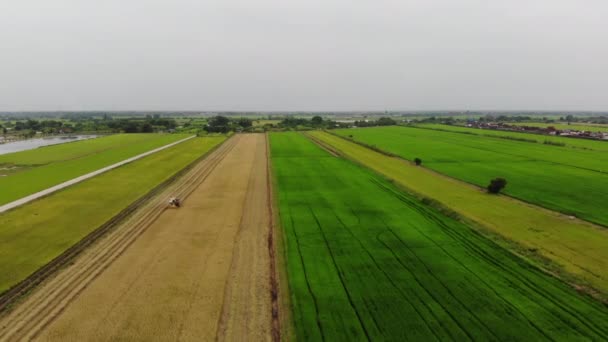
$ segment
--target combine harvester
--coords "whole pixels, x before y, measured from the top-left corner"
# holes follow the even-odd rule
[[[172,208],[177,208],[181,207],[181,200],[179,198],[173,197],[169,199],[169,206]]]

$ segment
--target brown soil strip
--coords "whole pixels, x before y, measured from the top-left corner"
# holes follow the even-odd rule
[[[44,340],[182,339],[203,340],[214,337],[207,335],[215,332],[222,306],[224,289],[230,268],[226,260],[231,255],[239,222],[233,224],[234,218],[240,218],[244,207],[233,203],[244,203],[249,175],[243,177],[243,170],[251,170],[257,144],[251,136],[236,136],[224,144],[158,196],[142,206],[138,211],[75,259],[74,263],[44,283],[13,310],[0,319],[0,340],[16,340],[38,338]],[[184,202],[184,206],[177,210],[166,210],[166,199],[173,195],[185,198],[194,191]]]
[[[243,341],[269,341],[273,339],[273,320],[271,303],[272,283],[271,255],[268,250],[267,237],[271,229],[271,219],[268,209],[268,189],[266,139],[266,135],[261,134],[256,136],[254,161],[251,166],[241,219],[238,229],[230,266],[230,274],[226,281],[222,313],[216,336],[216,340]]]
[[[270,280],[272,315],[272,337],[274,342],[277,342],[281,340],[281,324],[279,304],[279,287],[277,271],[276,267],[277,263],[275,239],[275,233],[274,235],[275,226],[273,208],[273,193],[271,176],[270,147],[267,133],[266,137],[267,181],[267,200],[268,214],[270,219],[270,223],[268,237],[268,247],[270,262]]]

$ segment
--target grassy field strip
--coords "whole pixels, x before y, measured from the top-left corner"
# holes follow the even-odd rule
[[[0,206],[0,214],[7,211],[15,208],[63,189],[111,170],[132,162],[166,149],[194,138],[196,136],[191,136],[138,155],[89,173],[75,178],[52,187],[17,200]]]
[[[506,139],[522,139],[534,141],[540,144],[545,144],[545,142],[550,142],[558,144],[565,144],[565,146],[571,148],[596,150],[599,151],[608,151],[608,141],[601,141],[577,138],[572,138],[548,135],[544,135],[527,132],[516,132],[486,129],[471,128],[461,126],[437,124],[415,124],[414,127],[467,134],[478,135]]]
[[[125,143],[132,144],[151,139],[154,135],[147,136],[143,134],[117,134],[98,137],[94,139],[84,140],[52,145],[11,153],[0,155],[0,165],[16,165],[37,166],[59,161],[64,161],[77,158],[117,147]]]
[[[485,188],[491,179],[498,177],[507,178],[508,184],[503,193],[516,198],[608,227],[608,211],[605,206],[608,201],[608,154],[604,151],[576,149],[480,136],[408,127],[399,127],[393,126],[346,130],[335,130],[336,133],[354,140],[412,161],[416,157],[421,158],[424,166],[457,179]]]
[[[49,262],[116,215],[139,198],[225,140],[225,137],[210,137],[208,138],[194,138],[77,184],[63,190],[0,215],[0,293],[24,279],[42,266]]]
[[[332,156],[299,133],[275,133],[271,136],[271,155],[276,182],[281,225],[283,230],[290,292],[297,339],[305,341],[354,341],[377,340],[407,341],[520,340],[554,340],[603,339],[608,333],[608,308],[536,268],[462,223],[447,217],[413,197],[404,193],[388,181],[369,170],[344,159]],[[333,136],[314,133],[322,139]]]
[[[180,134],[118,134],[84,141],[62,144],[0,156],[0,190],[0,205],[8,203],[90,172],[94,171],[137,155],[185,138],[190,135]]]
[[[406,188],[424,197],[436,200],[464,217],[474,221],[505,238],[524,246],[532,254],[537,254],[554,262],[570,274],[574,275],[585,283],[601,291],[604,295],[608,294],[608,230],[578,219],[571,219],[564,215],[535,206],[504,196],[492,196],[473,186],[420,167],[415,166],[397,158],[390,157],[333,135],[323,132],[313,132],[312,135],[336,149],[346,156],[397,182]]]

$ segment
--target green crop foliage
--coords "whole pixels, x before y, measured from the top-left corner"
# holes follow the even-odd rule
[[[350,136],[355,140],[378,148],[411,160],[417,157],[422,159],[424,166],[447,175],[485,188],[491,179],[498,177],[507,178],[508,184],[504,193],[525,201],[593,222],[608,226],[608,211],[606,207],[608,200],[608,154],[603,151],[577,149],[456,133],[404,127],[381,127],[338,131],[339,135]]]
[[[273,172],[276,181],[281,225],[284,232],[287,271],[297,339],[302,340],[352,341],[363,340],[425,341],[436,340],[542,340],[601,339],[608,335],[608,308],[586,296],[581,295],[555,278],[549,276],[461,223],[447,217],[399,190],[373,173],[346,160],[331,156],[301,135],[294,133],[271,134],[271,149]]]
[[[608,275],[605,270],[608,269],[608,230],[580,220],[572,220],[566,216],[504,196],[491,195],[475,187],[421,167],[417,167],[397,158],[392,158],[336,136],[322,132],[316,132],[312,134],[348,157],[395,181],[409,190],[423,197],[433,199],[464,217],[469,219],[534,253],[551,261],[569,274],[574,276],[584,283],[588,284],[608,295]]]
[[[519,132],[485,129],[470,128],[462,126],[437,124],[416,124],[415,127],[446,131],[485,136],[502,138],[505,139],[519,139],[532,140],[538,143],[542,144],[546,141],[566,146],[572,148],[586,149],[600,151],[608,151],[608,141],[602,141],[578,138],[573,138],[531,133],[527,132]]]
[[[5,176],[0,177],[0,205],[11,202],[18,199],[85,174],[181,139],[185,138],[189,135],[170,134],[120,134],[93,139],[56,145],[3,155],[0,155],[0,169],[5,169],[4,172]]]
[[[225,139],[224,137],[211,137],[207,138],[195,138],[90,179],[44,198],[25,205],[0,215],[0,293],[22,280],[57,256],[113,217],[130,204],[195,160]]]

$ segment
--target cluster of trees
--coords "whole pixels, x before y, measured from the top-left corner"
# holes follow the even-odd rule
[[[135,119],[120,119],[102,120],[99,125],[94,126],[95,130],[99,130],[106,127],[113,132],[138,133],[166,132],[174,129],[178,126],[174,119],[145,117],[145,119],[133,118]],[[78,127],[77,123],[76,127]]]
[[[604,124],[608,124],[608,117],[606,116],[592,117],[584,117],[569,115],[567,115],[567,116],[559,118],[559,121],[571,123],[569,122],[583,122],[587,123]]]
[[[371,121],[356,121],[354,122],[354,126],[359,127],[363,127],[382,126],[387,126],[396,125],[397,123],[395,120],[389,117],[381,117],[381,118]]]
[[[241,118],[231,119],[227,117],[223,116],[215,116],[210,119],[205,127],[205,131],[212,133],[226,133],[232,131],[240,131],[247,130],[252,127],[252,120],[247,118]]]
[[[13,124],[9,123],[4,123],[3,132],[9,128],[15,131],[27,131],[49,133],[54,133],[73,132],[73,125],[65,122],[53,120],[36,120],[29,119],[17,121]]]
[[[1,131],[5,134],[10,130],[19,135],[33,135],[37,132],[41,132],[44,134],[59,134],[77,132],[109,132],[116,133],[120,132],[131,133],[149,133],[163,131],[167,131],[177,128],[176,120],[158,117],[126,118],[115,119],[105,115],[103,118],[88,118],[80,117],[69,121],[63,120],[35,120],[31,119],[19,120],[13,123],[5,123],[4,127],[0,126]]]
[[[320,116],[315,116],[309,119],[305,118],[289,117],[284,118],[278,125],[280,128],[301,129],[318,129],[323,128],[327,129],[336,128],[346,128],[350,126],[344,123],[340,123],[332,120],[324,119]]]

